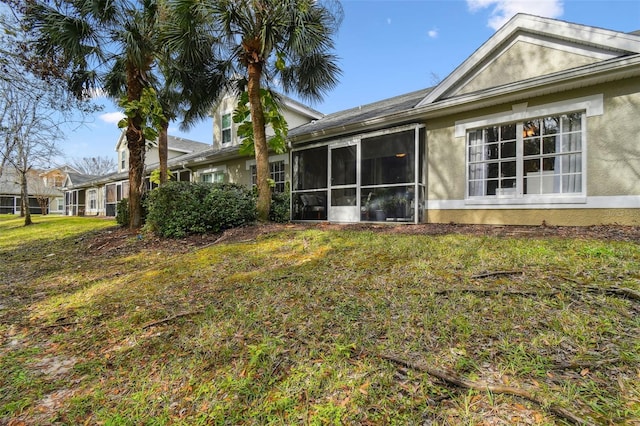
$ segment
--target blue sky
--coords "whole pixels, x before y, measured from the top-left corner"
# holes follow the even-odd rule
[[[309,105],[324,113],[331,113],[431,86],[443,79],[488,39],[507,20],[516,13],[521,12],[624,32],[640,30],[640,0],[397,0],[344,0],[344,20],[335,41],[342,74],[338,87],[326,95],[323,102]],[[89,117],[89,122],[75,130],[67,129],[65,141],[61,141],[60,146],[67,158],[95,156],[115,156],[114,148],[120,133],[117,127],[118,109],[111,103],[102,99],[104,110]],[[187,133],[180,132],[174,124],[168,133],[207,143],[212,143],[212,120],[205,120]]]

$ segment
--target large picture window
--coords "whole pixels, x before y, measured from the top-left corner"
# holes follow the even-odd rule
[[[467,131],[468,161],[468,198],[480,197],[509,198],[561,194],[581,194],[583,190],[583,167],[584,113],[576,112],[475,129]]]

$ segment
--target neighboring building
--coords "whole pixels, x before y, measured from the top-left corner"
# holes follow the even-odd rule
[[[50,178],[49,180],[42,177],[43,174],[36,170],[32,170],[27,173],[27,190],[29,194],[28,200],[30,213],[35,214],[61,213],[59,200],[62,200],[64,195],[60,187],[55,186],[56,181]],[[21,198],[20,175],[15,168],[5,166],[0,177],[0,214],[21,214]],[[56,169],[49,172],[53,175],[63,172]]]
[[[284,190],[290,181],[293,221],[372,222],[585,225],[618,223],[640,226],[640,33],[629,34],[519,13],[508,22],[437,86],[325,116],[283,96],[284,114],[289,124],[289,153],[270,157],[271,177],[276,183],[276,190]],[[236,128],[230,117],[237,101],[230,97],[223,99],[214,113],[213,144],[200,151],[170,157],[169,166],[178,180],[254,184],[255,160],[239,156]],[[115,203],[127,194],[126,174],[120,174],[69,186],[70,190],[86,191],[93,187],[97,192],[97,214],[115,215]],[[123,139],[118,144],[121,171],[128,167]],[[107,194],[100,198],[100,187]],[[157,161],[151,152],[147,158]]]
[[[173,180],[205,182],[235,182],[250,186],[255,183],[255,159],[238,154],[241,141],[237,134],[237,124],[233,123],[231,116],[238,99],[233,96],[224,96],[213,114],[213,144],[206,144],[172,136],[168,136],[168,167],[171,172]],[[118,172],[107,176],[86,176],[70,173],[64,185],[66,190],[66,214],[71,215],[98,215],[115,216],[117,203],[128,196],[129,189],[128,174],[128,153],[124,131],[115,146],[118,157]],[[290,129],[313,120],[321,118],[322,114],[292,99],[282,96],[282,112]],[[271,177],[275,182],[275,191],[285,191],[285,181],[289,179],[289,154],[270,156]],[[152,188],[148,175],[160,166],[157,147],[152,145],[145,154],[147,188]],[[267,136],[274,133],[267,128]]]

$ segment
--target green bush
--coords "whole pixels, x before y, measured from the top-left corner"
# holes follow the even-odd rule
[[[283,223],[290,221],[290,198],[288,186],[285,192],[274,192],[272,195],[272,200],[269,215],[269,220],[274,222]]]
[[[129,199],[125,198],[117,203],[116,210],[116,220],[119,225],[124,227],[129,225],[129,211],[128,200]]]
[[[222,230],[247,224],[253,222],[256,218],[255,200],[250,191],[241,185],[226,183],[202,183],[176,182],[172,181],[150,192],[148,196],[146,224],[146,228],[165,237],[181,237],[191,234],[214,233]]]

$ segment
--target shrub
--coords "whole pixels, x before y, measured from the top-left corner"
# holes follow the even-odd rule
[[[222,230],[247,224],[255,220],[256,216],[255,200],[250,191],[241,185],[225,183],[214,183],[170,182],[150,192],[148,200],[147,228],[165,237],[180,237],[192,234],[198,234],[210,232],[218,232]]]
[[[272,201],[269,214],[269,220],[280,223],[288,222],[290,219],[290,199],[289,190],[288,188],[283,192],[274,192],[272,195]]]
[[[124,198],[117,203],[116,210],[116,220],[119,225],[124,227],[129,225],[129,214],[128,199]]]

